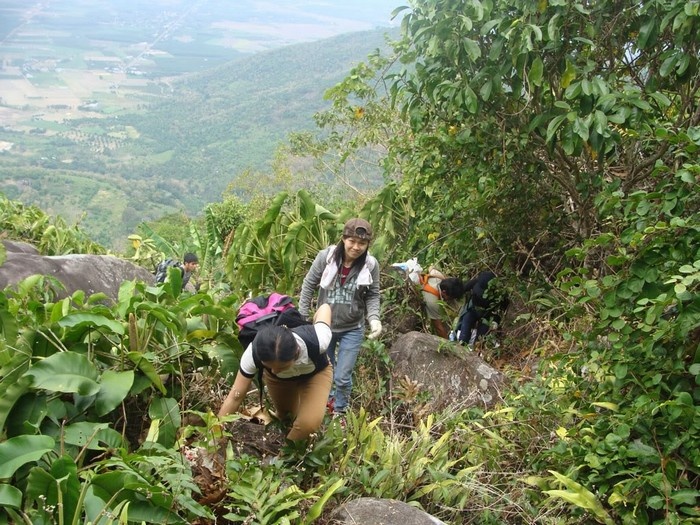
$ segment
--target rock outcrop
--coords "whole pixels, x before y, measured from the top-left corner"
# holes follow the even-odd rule
[[[428,411],[437,412],[447,407],[460,408],[475,406],[491,408],[501,399],[501,389],[504,379],[504,375],[486,363],[474,352],[465,347],[435,336],[419,332],[409,332],[398,337],[392,345],[390,351],[390,356],[394,364],[393,372],[396,380],[405,378],[421,384],[421,389],[429,391]]]
[[[337,508],[331,516],[332,523],[339,525],[345,524],[380,525],[446,525],[442,521],[416,508],[398,500],[365,497],[350,501]]]
[[[154,279],[151,272],[128,261],[113,256],[99,255],[76,254],[57,256],[42,256],[30,245],[13,241],[3,241],[6,251],[6,259],[0,267],[0,290],[13,285],[32,275],[38,274],[52,277],[59,281],[65,289],[55,289],[57,299],[69,296],[80,289],[88,296],[101,292],[113,301],[117,301],[119,288],[123,282],[135,280],[152,284]]]

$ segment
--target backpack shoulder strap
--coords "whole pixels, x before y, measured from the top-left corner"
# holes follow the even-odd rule
[[[426,292],[439,298],[441,297],[440,291],[436,288],[429,284],[429,278],[432,277],[428,274],[421,273],[419,278],[421,286],[421,290]]]
[[[328,357],[325,352],[321,352],[320,347],[316,333],[315,328],[312,324],[308,323],[305,325],[296,327],[291,330],[301,338],[302,338],[306,345],[309,357],[318,369],[322,368],[328,364]]]
[[[264,407],[264,389],[263,380],[264,368],[256,353],[254,348],[252,348],[252,354],[255,365],[257,369],[257,373],[259,396],[259,402],[261,409]]]

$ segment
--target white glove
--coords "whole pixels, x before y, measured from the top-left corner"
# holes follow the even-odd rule
[[[382,325],[380,321],[376,319],[370,320],[370,332],[368,336],[370,340],[378,338],[382,331]]]

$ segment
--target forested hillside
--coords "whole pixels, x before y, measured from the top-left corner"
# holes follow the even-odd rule
[[[697,523],[700,518],[700,143],[700,6],[695,0],[569,2],[416,0],[405,11],[402,42],[351,70],[329,93],[329,109],[316,115],[319,130],[293,136],[294,149],[322,161],[353,166],[369,147],[380,153],[386,183],[374,193],[339,202],[302,190],[245,205],[233,198],[205,208],[203,221],[184,226],[175,242],[196,248],[202,262],[199,292],[181,292],[178,282],[155,286],[127,282],[116,306],[99,305],[80,294],[55,302],[42,278],[32,278],[0,295],[0,518],[17,523],[117,522],[330,524],[332,510],[361,496],[403,500],[451,525],[503,523],[641,525]],[[352,215],[367,218],[376,232],[369,247],[381,266],[383,337],[365,341],[357,363],[351,410],[344,423],[325,417],[321,432],[307,441],[285,443],[278,456],[262,459],[247,446],[265,441],[235,434],[244,416],[215,417],[242,358],[235,312],[248,295],[275,290],[298,297],[303,278],[318,250],[338,241],[343,222]],[[501,327],[473,350],[507,377],[497,407],[453,405],[438,412],[427,410],[432,394],[419,377],[393,377],[390,351],[405,318],[418,319],[413,328],[425,328],[418,293],[389,266],[415,256],[425,268],[435,263],[448,275],[467,278],[486,268],[495,272],[512,302]],[[14,202],[0,208],[4,231],[68,250],[82,239],[73,232],[62,237],[32,228],[43,216]],[[128,254],[136,260],[158,251],[162,239],[145,229]],[[437,351],[463,357],[471,349],[436,340]]]
[[[222,191],[230,184],[235,192],[238,178],[251,171],[269,172],[277,149],[289,132],[313,129],[313,113],[329,106],[323,97],[324,91],[340,81],[348,70],[377,48],[385,48],[384,29],[345,35],[318,42],[300,44],[243,58],[172,84],[170,91],[158,94],[144,92],[138,113],[121,113],[114,118],[107,115],[71,121],[70,126],[37,122],[35,138],[6,130],[0,132],[0,140],[18,144],[12,150],[1,152],[0,189],[10,197],[39,205],[50,213],[61,215],[71,222],[79,221],[93,238],[107,246],[125,248],[124,238],[140,223],[180,210],[195,216],[206,204],[220,199]],[[57,127],[58,133],[45,137],[41,125]]]

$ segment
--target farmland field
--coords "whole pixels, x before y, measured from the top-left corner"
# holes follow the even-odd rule
[[[0,5],[0,192],[80,222],[99,242],[115,246],[135,224],[176,210],[196,214],[244,172],[265,169],[288,132],[313,126],[313,113],[324,107],[323,92],[347,74],[352,66],[383,43],[382,31],[390,26],[390,12],[401,0],[358,0],[326,3],[283,0],[266,3],[253,0],[78,0],[4,0]]]
[[[93,112],[90,103],[94,99],[111,108],[111,113],[133,109],[137,104],[132,95],[157,97],[168,90],[168,82],[182,75],[204,70],[245,55],[300,42],[318,40],[346,32],[360,31],[389,25],[391,9],[400,2],[383,0],[343,2],[316,5],[306,2],[283,1],[267,4],[250,1],[210,0],[154,0],[148,3],[137,0],[61,0],[51,1],[5,0],[0,8],[0,118],[4,125],[26,130],[27,116],[40,111],[46,120],[60,120],[102,115],[105,111]],[[144,89],[155,84],[157,89]]]

